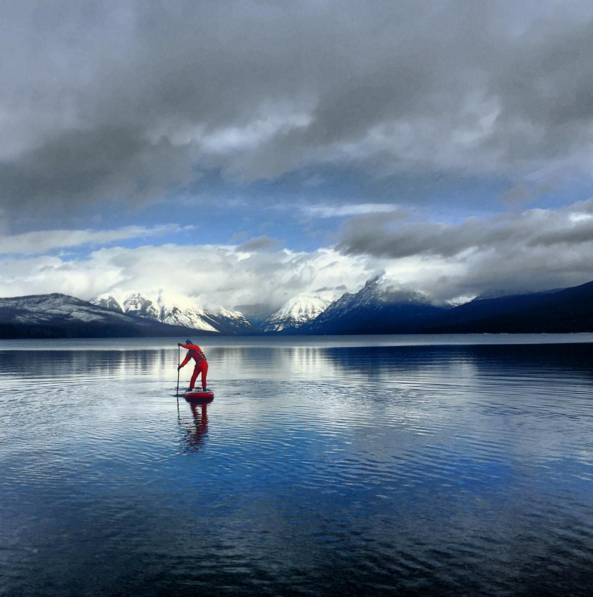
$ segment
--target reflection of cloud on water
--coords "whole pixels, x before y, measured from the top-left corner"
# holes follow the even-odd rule
[[[311,379],[332,378],[338,376],[340,371],[339,364],[334,361],[328,353],[327,349],[307,346],[305,347],[297,347],[290,349],[285,349],[285,358],[290,363],[290,368],[294,375],[304,379]]]
[[[238,433],[264,433],[269,420],[290,430],[298,424],[327,435],[333,429],[337,438],[347,428],[352,449],[386,453],[395,446],[415,446],[427,441],[447,443],[464,434],[467,451],[481,452],[481,441],[505,441],[491,448],[535,460],[562,453],[566,446],[588,445],[579,428],[579,418],[589,416],[589,399],[593,376],[593,350],[586,345],[500,346],[348,346],[266,344],[230,346],[216,345],[206,349],[210,365],[209,379],[220,392],[215,411]],[[94,415],[118,425],[123,417],[138,417],[137,406],[129,401],[129,392],[142,395],[145,404],[166,403],[176,381],[177,349],[168,348],[53,351],[39,349],[28,351],[3,351],[0,367],[6,391],[34,382],[40,402],[64,404],[64,392],[70,392],[77,401],[92,386],[93,399],[104,407]],[[192,368],[190,364],[182,371],[181,384],[187,381]],[[378,420],[388,434],[373,431]]]
[[[271,344],[249,346],[213,346],[205,349],[211,368],[211,374],[222,380],[273,380],[346,379],[355,382],[367,382],[397,380],[399,384],[417,383],[417,373],[442,371],[450,374],[452,367],[457,368],[460,381],[471,374],[469,368],[483,363],[491,375],[505,368],[516,371],[537,368],[539,375],[546,368],[554,372],[570,371],[577,376],[592,377],[591,355],[583,353],[584,345],[504,346],[340,346],[336,347],[304,345]],[[142,342],[138,349],[116,350],[48,350],[38,347],[34,350],[2,351],[0,370],[11,376],[30,375],[53,377],[75,375],[99,376],[114,378],[132,376],[174,377],[178,350],[161,348],[140,348]],[[182,372],[182,376],[192,370],[189,364]]]
[[[392,454],[395,449],[413,449],[429,441],[436,445],[463,444],[467,457],[539,462],[548,462],[561,456],[568,448],[572,452],[590,441],[582,433],[582,417],[589,417],[593,366],[593,351],[588,345],[543,346],[420,347],[356,348],[321,349],[316,357],[307,356],[294,369],[313,371],[312,362],[327,373],[329,366],[336,383],[327,386],[312,379],[305,391],[310,398],[318,403],[316,426],[323,428],[348,428],[350,450],[357,453]],[[374,431],[378,420],[383,431],[388,427],[389,433]],[[296,351],[292,357],[297,360],[299,355]],[[585,461],[591,461],[591,451]]]
[[[160,376],[164,373],[171,377],[175,377],[176,354],[168,350],[102,351],[97,350],[55,351],[34,350],[26,351],[3,352],[0,371],[5,370],[12,376],[40,379],[47,378],[94,378],[99,377],[110,380],[138,376]]]

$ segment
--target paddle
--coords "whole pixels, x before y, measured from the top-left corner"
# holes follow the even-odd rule
[[[176,394],[178,397],[179,393],[179,387],[180,371],[179,367],[180,363],[180,348],[181,348],[178,344],[178,365],[177,370],[178,374],[177,379],[177,387]]]

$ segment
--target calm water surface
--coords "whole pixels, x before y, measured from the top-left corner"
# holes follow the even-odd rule
[[[0,595],[388,595],[589,595],[593,573],[593,354],[592,335],[554,337],[411,337],[291,339],[203,339],[216,399],[206,409],[175,398],[177,351],[174,340],[0,341]]]

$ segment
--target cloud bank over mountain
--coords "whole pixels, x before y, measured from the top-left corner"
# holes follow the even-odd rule
[[[363,284],[372,273],[372,266],[364,259],[343,256],[329,248],[307,253],[300,253],[284,250],[274,252],[246,253],[239,247],[227,246],[179,246],[171,244],[158,246],[147,245],[132,249],[117,247],[99,249],[83,259],[71,259],[57,255],[2,259],[0,263],[0,296],[12,296],[43,293],[55,289],[87,300],[115,289],[119,291],[157,291],[161,289],[194,297],[199,303],[209,307],[223,306],[233,308],[241,304],[244,309],[259,302],[268,305],[270,313],[302,290],[313,291],[319,287],[338,288],[338,295],[342,293],[344,282],[353,290]]]
[[[458,223],[431,222],[414,213],[392,218],[385,214],[365,214],[346,220],[336,245],[311,251],[297,251],[279,247],[280,241],[266,237],[254,238],[238,244],[200,245],[175,243],[153,244],[154,230],[126,229],[95,232],[86,230],[64,234],[54,231],[27,236],[5,237],[0,246],[10,248],[0,262],[0,297],[60,291],[85,299],[113,291],[157,291],[162,289],[192,296],[205,306],[239,308],[248,311],[273,311],[296,295],[328,292],[336,298],[346,291],[355,292],[371,277],[382,274],[399,288],[423,292],[435,299],[443,301],[501,292],[529,292],[577,285],[593,279],[593,199],[554,210],[533,209],[483,218],[468,218]],[[136,247],[106,246],[81,255],[76,252],[76,243],[85,246],[100,239],[106,242],[127,236],[141,235],[142,244]],[[183,228],[171,224],[171,230],[182,236]],[[35,255],[34,246],[45,249]]]
[[[517,292],[543,290],[580,284],[593,277],[593,199],[555,210],[534,209],[482,218],[473,217],[456,224],[441,223],[411,218],[405,221],[376,214],[353,218],[343,228],[337,250],[347,255],[367,256],[386,260],[392,264],[390,271],[397,277],[398,265],[410,260],[419,264],[440,263],[443,271],[431,282],[423,278],[418,271],[418,286],[433,296],[450,299],[457,295],[475,295],[497,291]],[[448,273],[448,268],[453,266],[454,272]]]

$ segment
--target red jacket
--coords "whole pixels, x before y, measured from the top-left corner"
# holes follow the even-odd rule
[[[207,360],[204,354],[199,346],[195,345],[191,345],[181,344],[182,347],[188,349],[188,353],[183,361],[180,366],[182,367],[186,365],[189,361],[189,360],[193,358],[197,364],[203,361]]]

